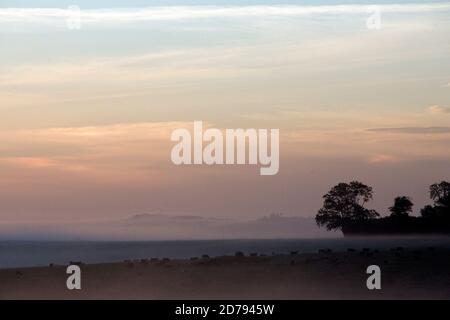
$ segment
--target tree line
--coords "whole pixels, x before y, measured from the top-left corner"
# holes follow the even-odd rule
[[[322,207],[318,212],[315,219],[318,226],[325,227],[329,230],[341,230],[345,235],[360,234],[432,233],[450,233],[450,183],[446,181],[433,184],[429,187],[429,195],[434,204],[428,205],[420,210],[421,215],[418,217],[411,216],[413,209],[413,203],[411,198],[407,196],[399,196],[395,198],[392,206],[388,208],[390,213],[388,216],[383,217],[375,210],[366,208],[366,204],[373,199],[373,188],[358,181],[353,181],[349,183],[340,183],[333,187],[328,193],[323,196],[324,201]]]

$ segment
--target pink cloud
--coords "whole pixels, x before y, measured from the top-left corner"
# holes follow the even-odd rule
[[[373,156],[369,159],[369,163],[372,164],[377,164],[392,163],[396,163],[400,161],[400,160],[398,157],[390,155],[384,154],[378,154]]]

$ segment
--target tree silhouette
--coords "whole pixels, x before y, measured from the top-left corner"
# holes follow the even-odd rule
[[[427,218],[427,219],[436,217],[437,215],[436,211],[434,207],[430,205],[426,205],[422,210],[421,208],[421,215],[423,218]]]
[[[441,219],[440,218],[446,219],[450,219],[450,183],[446,181],[443,181],[439,183],[432,184],[429,189],[430,197],[434,202],[433,206],[429,205],[425,206],[421,211],[422,217],[427,218]]]
[[[412,214],[412,210],[413,204],[410,198],[406,196],[402,196],[400,197],[396,197],[394,201],[394,206],[390,207],[389,210],[391,213],[391,217],[395,218],[408,217],[411,212]]]
[[[450,183],[446,181],[441,181],[443,182],[432,184],[430,187],[430,198],[434,200],[436,205],[446,207],[450,207]]]
[[[323,196],[324,200],[323,206],[318,212],[316,216],[316,222],[318,226],[325,226],[327,230],[340,229],[351,223],[372,219],[380,215],[375,211],[364,208],[364,206],[373,196],[372,188],[358,181],[353,181],[349,183],[340,183],[332,188],[328,193]]]

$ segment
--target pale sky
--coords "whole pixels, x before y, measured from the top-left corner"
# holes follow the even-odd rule
[[[163,2],[125,1],[72,2],[42,1],[1,1],[0,18],[0,219],[7,221],[44,221],[116,218],[144,212],[183,212],[211,217],[257,217],[276,212],[301,216],[314,216],[321,205],[321,198],[334,184],[357,179],[374,187],[375,197],[370,206],[385,214],[397,195],[407,195],[413,198],[416,212],[428,202],[427,190],[431,183],[450,178],[450,2],[408,1],[378,1],[381,12],[381,30],[369,30],[366,25],[368,1],[338,1],[192,1]],[[190,128],[195,119],[217,128],[280,128],[280,170],[276,176],[260,176],[255,166],[174,166],[170,160],[170,132],[179,127]],[[81,7],[81,29],[72,31],[66,27],[68,4]]]

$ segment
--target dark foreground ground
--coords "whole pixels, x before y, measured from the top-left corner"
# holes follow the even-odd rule
[[[407,250],[398,248],[379,252],[374,250],[339,252],[341,253],[323,252],[315,254],[298,254],[269,256],[200,258],[196,260],[151,261],[146,259],[138,261],[104,264],[81,265],[82,275],[82,289],[70,291],[66,288],[66,266],[58,266],[0,270],[0,299],[450,299],[450,249],[437,249]],[[366,268],[373,264],[380,266],[382,290],[368,290],[366,286]]]

